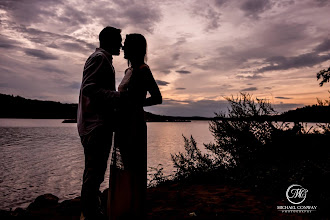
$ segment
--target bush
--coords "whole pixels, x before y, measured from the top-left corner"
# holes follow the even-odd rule
[[[158,166],[156,167],[148,167],[150,168],[149,173],[148,175],[151,176],[151,177],[148,182],[148,187],[154,187],[164,183],[170,180],[171,179],[171,175],[165,176],[163,172],[163,169],[162,164],[158,164]]]
[[[272,195],[276,197],[283,194],[290,184],[301,184],[314,194],[309,196],[311,204],[319,204],[320,209],[324,211],[328,208],[330,192],[327,187],[330,183],[330,150],[329,145],[330,139],[329,124],[319,125],[320,130],[307,129],[306,124],[296,122],[292,128],[286,123],[271,122],[271,116],[277,114],[269,103],[261,99],[254,99],[248,94],[241,93],[238,97],[227,98],[230,104],[227,114],[219,113],[210,123],[209,127],[216,142],[203,145],[208,153],[202,153],[193,137],[188,138],[184,137],[185,147],[185,152],[171,155],[176,171],[170,181],[199,181],[240,185],[252,188],[263,193]],[[161,173],[156,173],[156,177],[162,182],[170,180]]]
[[[212,171],[221,168],[227,170],[236,167],[248,167],[255,164],[254,162],[262,159],[265,155],[266,146],[271,142],[272,132],[279,130],[273,125],[271,121],[265,121],[262,117],[274,115],[276,113],[269,103],[264,100],[260,99],[253,100],[249,94],[242,93],[236,98],[226,98],[232,107],[228,108],[228,113],[216,113],[216,117],[211,121],[209,127],[215,139],[215,143],[203,144],[209,153],[202,154],[192,136],[189,140],[184,136],[185,146],[185,153],[179,153],[171,156],[177,170],[175,176],[178,178],[184,178],[190,176]]]
[[[183,135],[185,146],[184,144],[185,149],[185,153],[178,152],[180,153],[173,155],[171,155],[174,166],[177,170],[174,177],[178,179],[184,179],[198,174],[207,173],[212,170],[218,165],[215,159],[209,154],[203,154],[197,146],[196,142],[191,135],[190,140]]]
[[[231,108],[228,109],[228,114],[222,113],[216,114],[216,118],[220,118],[220,120],[212,120],[210,124],[210,130],[215,138],[216,143],[206,145],[206,148],[218,156],[218,160],[222,160],[224,152],[232,157],[228,163],[238,166],[248,166],[252,162],[261,158],[266,146],[271,140],[271,134],[274,130],[278,130],[274,126],[271,121],[266,121],[262,118],[276,114],[276,113],[269,103],[262,99],[256,99],[255,102],[249,94],[240,93],[242,94],[236,98],[233,97],[225,99],[230,103]],[[230,120],[223,120],[223,118],[230,118]]]

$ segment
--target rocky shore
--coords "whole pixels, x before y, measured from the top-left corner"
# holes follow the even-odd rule
[[[282,214],[277,209],[277,205],[284,205],[287,203],[283,195],[283,199],[275,198],[269,196],[261,195],[246,188],[224,185],[214,184],[184,184],[172,183],[148,189],[147,199],[148,207],[147,213],[148,219],[200,219],[231,219],[235,218],[254,219],[278,219],[283,217],[287,217],[291,219],[309,219],[310,215],[306,214]],[[47,194],[37,197],[26,209],[18,208],[12,211],[0,210],[0,219],[5,220],[31,219],[38,220],[78,220],[80,215],[80,198],[78,197],[70,200],[66,200],[59,203],[59,198],[51,194]],[[106,189],[102,194],[102,202],[106,204],[107,193]]]

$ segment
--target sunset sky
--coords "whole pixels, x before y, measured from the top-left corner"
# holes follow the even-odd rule
[[[227,103],[224,98],[232,95],[236,96],[241,92],[248,92],[255,97],[269,100],[279,112],[294,108],[317,103],[316,98],[325,99],[329,97],[329,83],[320,88],[315,74],[320,70],[330,66],[330,0],[224,0],[202,1],[188,0],[176,1],[164,0],[160,1],[138,0],[89,1],[59,0],[0,0],[0,93],[18,95],[27,98],[58,101],[66,103],[77,103],[84,64],[89,55],[98,47],[98,35],[102,28],[109,25],[122,29],[123,41],[127,33],[142,33],[148,41],[148,63],[161,90],[164,101],[162,105],[146,108],[146,110],[158,114],[192,116],[213,116],[213,113],[225,110]],[[118,86],[128,65],[122,54],[113,58]]]

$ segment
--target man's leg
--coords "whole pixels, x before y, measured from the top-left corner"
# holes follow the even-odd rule
[[[100,214],[100,204],[99,195],[100,193],[99,188],[104,179],[105,172],[107,167],[107,161],[109,156],[112,140],[112,131],[108,131],[101,127],[97,128],[88,135],[81,138],[84,149],[85,159],[85,168],[83,176],[83,181],[81,195],[82,211],[85,217],[92,217]]]

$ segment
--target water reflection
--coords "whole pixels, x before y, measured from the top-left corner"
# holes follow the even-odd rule
[[[84,166],[84,158],[83,151],[77,131],[76,124],[63,124],[61,120],[37,119],[0,119],[0,209],[6,209],[18,207],[25,207],[39,195],[47,193],[51,193],[57,196],[62,200],[66,199],[70,199],[80,195],[82,175]],[[197,142],[198,146],[203,149],[203,143],[213,142],[213,137],[208,128],[208,122],[204,121],[197,121],[189,123],[148,123],[148,167],[157,167],[158,164],[163,164],[165,174],[170,174],[173,170],[173,166],[170,155],[184,151],[184,143],[182,135],[188,137],[193,136]],[[109,164],[106,173],[105,180],[101,186],[101,191],[108,187],[109,175]],[[316,127],[316,123],[310,123],[307,125]]]
[[[24,206],[32,199],[41,194],[49,192],[59,196],[64,199],[73,190],[77,194],[79,187],[72,187],[81,183],[82,161],[83,156],[76,130],[69,127],[55,128],[57,127],[45,127],[41,128],[35,127],[29,127],[23,128],[15,127],[11,128],[3,126],[0,130],[0,153],[2,157],[0,173],[1,178],[0,183],[0,196],[6,200],[1,202],[1,208],[6,208],[11,204],[20,205]],[[65,191],[70,189],[70,192]]]
[[[51,193],[57,196],[62,200],[66,199],[70,199],[80,195],[82,175],[84,166],[84,158],[83,151],[77,131],[76,124],[62,124],[60,120],[53,120],[41,119],[37,120],[27,119],[0,119],[0,152],[1,156],[0,167],[0,209],[6,209],[18,207],[25,207],[39,195],[47,193]],[[208,122],[193,122],[191,123],[148,123],[148,167],[156,167],[159,163],[163,164],[165,173],[170,173],[173,169],[170,155],[184,150],[182,134],[188,137],[192,134],[199,144],[205,142],[209,142],[213,139],[208,129]],[[101,186],[101,190],[108,188],[109,172],[109,165],[106,173],[105,180]]]

